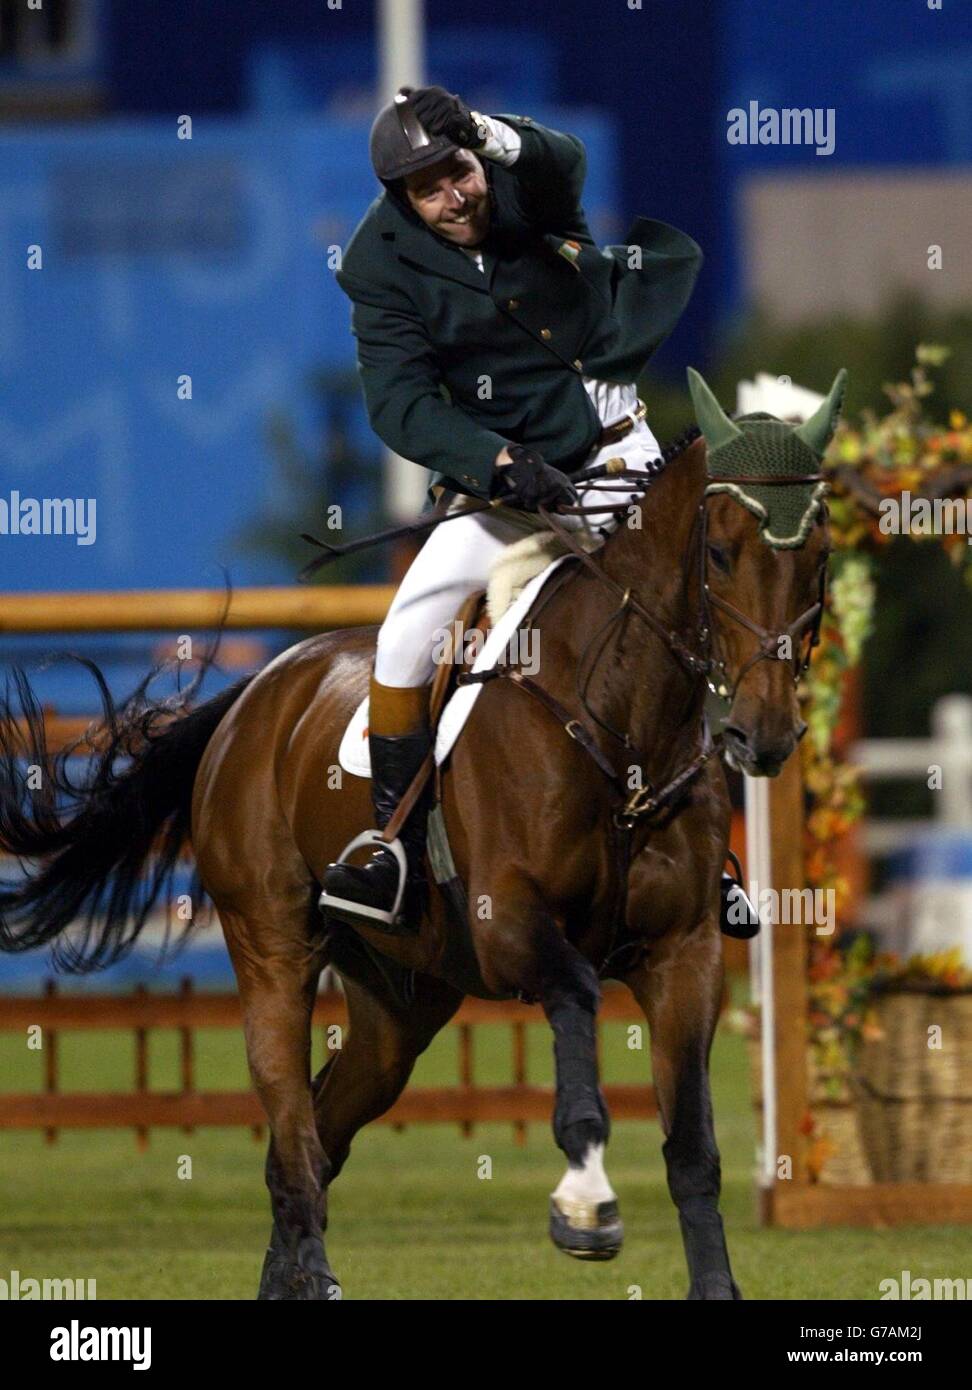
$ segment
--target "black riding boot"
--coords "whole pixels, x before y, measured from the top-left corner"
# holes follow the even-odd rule
[[[324,874],[321,907],[325,914],[358,925],[366,924],[392,934],[406,934],[418,931],[426,884],[425,857],[426,827],[430,797],[426,786],[398,835],[408,862],[404,899],[397,923],[389,923],[371,914],[392,912],[400,878],[398,860],[389,848],[376,848],[368,861],[360,865],[340,862],[329,864]],[[397,736],[368,735],[372,770],[372,792],[376,829],[384,829],[431,749],[431,737],[427,727],[415,732]],[[372,911],[354,912],[356,905]]]

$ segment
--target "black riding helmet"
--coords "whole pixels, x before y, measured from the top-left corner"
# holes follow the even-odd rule
[[[435,232],[425,224],[408,200],[405,183],[406,175],[443,160],[461,147],[446,137],[431,135],[418,120],[409,98],[412,88],[403,87],[394,100],[380,111],[372,126],[369,145],[371,159],[374,170],[396,208],[410,222],[440,240]],[[492,170],[487,160],[484,169],[491,209],[491,224],[496,228],[496,213],[492,183]]]
[[[460,147],[444,136],[430,135],[419,121],[409,99],[410,89],[404,87],[378,115],[371,129],[369,146],[372,165],[379,180],[392,192],[401,197],[402,182],[407,175],[445,159]]]

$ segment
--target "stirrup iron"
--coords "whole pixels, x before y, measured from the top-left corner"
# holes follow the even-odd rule
[[[344,864],[355,851],[366,846],[388,849],[394,856],[398,866],[398,884],[392,908],[388,911],[334,895],[329,895],[325,888],[318,900],[318,907],[323,911],[333,910],[368,920],[376,925],[382,924],[386,930],[395,931],[401,926],[401,908],[405,892],[408,864],[406,853],[399,838],[384,840],[381,830],[371,829],[358,834],[342,850],[335,863]]]
[[[733,870],[731,874],[723,872],[720,884],[720,930],[722,934],[736,940],[750,940],[760,933],[761,923],[758,907],[752,902],[745,887],[741,865],[737,856],[730,850],[727,854],[727,860],[731,862]],[[736,919],[730,920],[729,914],[735,907]]]

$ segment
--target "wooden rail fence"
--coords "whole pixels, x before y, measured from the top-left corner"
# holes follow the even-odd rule
[[[221,626],[224,630],[292,629],[316,632],[380,623],[396,590],[393,585],[320,585],[247,587],[227,593],[222,589],[197,589],[28,593],[0,592],[0,634],[32,634],[159,631],[184,633]],[[48,706],[44,711],[48,747],[57,750],[86,736],[94,717],[60,715]]]
[[[38,1025],[42,1028],[44,1091],[0,1094],[0,1129],[42,1129],[51,1143],[60,1129],[133,1128],[140,1148],[147,1145],[149,1129],[157,1127],[248,1126],[260,1138],[267,1120],[254,1091],[197,1090],[194,1030],[242,1028],[237,995],[196,992],[187,978],[178,994],[151,994],[141,985],[130,995],[65,995],[50,981],[42,998],[0,997],[0,1032],[17,1033]],[[398,1127],[415,1123],[457,1123],[467,1135],[476,1123],[512,1122],[517,1143],[524,1142],[528,1122],[552,1120],[553,1090],[533,1083],[527,1077],[527,1025],[544,1021],[540,1008],[515,1002],[490,1002],[466,998],[449,1026],[458,1030],[458,1085],[409,1088],[380,1120]],[[126,1092],[65,1092],[60,1089],[60,1058],[63,1033],[96,1030],[132,1030],[134,1043],[133,1090]],[[474,1028],[502,1024],[512,1029],[513,1080],[507,1085],[480,1085],[474,1076]],[[157,1092],[149,1087],[149,1034],[154,1028],[178,1031],[181,1089]],[[658,1114],[645,1060],[646,1082],[605,1085],[605,1097],[613,1119],[648,1119]],[[628,990],[619,986],[605,989],[599,1020],[638,1022],[647,1030],[644,1017]],[[315,1027],[347,1026],[347,1008],[341,993],[320,994],[312,1015]]]
[[[392,585],[310,585],[253,587],[231,591],[228,605],[225,589],[197,589],[28,593],[0,593],[0,633],[55,633],[109,631],[170,631],[180,633],[219,626],[228,629],[294,628],[317,631],[358,626],[381,621],[395,591]]]

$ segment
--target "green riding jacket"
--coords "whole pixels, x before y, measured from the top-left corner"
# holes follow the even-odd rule
[[[591,237],[580,202],[585,173],[585,150],[578,138],[542,127],[526,117],[504,115],[498,118],[521,132],[522,150],[510,169],[484,159],[492,200],[491,232],[483,246],[484,272],[464,251],[434,234],[410,208],[386,191],[370,207],[346,249],[337,281],[353,302],[352,324],[369,419],[376,433],[395,453],[430,469],[457,491],[488,497],[496,454],[509,442],[529,445],[566,473],[581,467],[602,428],[581,377],[633,383],[685,309],[701,264],[701,250],[689,236],[662,222],[638,217],[625,245],[599,250]]]

